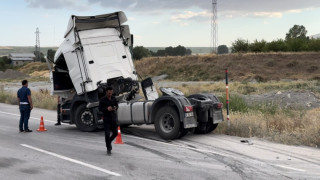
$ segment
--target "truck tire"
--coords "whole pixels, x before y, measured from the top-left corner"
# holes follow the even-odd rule
[[[77,128],[82,131],[87,132],[91,132],[97,130],[97,127],[95,119],[94,114],[92,111],[92,110],[86,108],[86,104],[82,104],[78,106],[76,110],[76,116],[75,123]]]
[[[209,120],[206,124],[202,125],[206,127],[201,127],[201,125],[195,128],[195,132],[193,133],[198,134],[206,134],[211,132],[217,128],[218,124],[213,124],[212,120]]]
[[[172,106],[164,106],[163,108],[162,106],[156,114],[154,123],[156,132],[164,139],[169,140],[175,139],[179,137],[181,124],[178,113],[174,107]]]
[[[190,129],[186,129],[182,127],[181,127],[178,138],[181,138],[188,134],[189,130]]]

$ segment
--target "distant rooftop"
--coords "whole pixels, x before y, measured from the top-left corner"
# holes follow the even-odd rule
[[[34,59],[30,57],[11,57],[10,59],[13,61],[34,61]]]
[[[34,53],[10,53],[9,56],[11,59],[14,58],[35,58],[35,57]]]

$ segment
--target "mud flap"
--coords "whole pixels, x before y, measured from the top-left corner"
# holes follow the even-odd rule
[[[197,119],[196,121],[195,117],[187,117],[185,118],[184,119],[183,124],[185,129],[197,127],[198,126]]]
[[[219,123],[223,121],[222,109],[218,110],[217,110],[213,108],[214,109],[210,109],[210,117],[212,120],[213,124],[215,124]]]

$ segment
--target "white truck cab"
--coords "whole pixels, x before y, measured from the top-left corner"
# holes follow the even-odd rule
[[[185,97],[183,93],[178,90],[171,88],[160,88],[163,95],[159,96],[153,83],[150,77],[139,82],[130,51],[133,46],[133,35],[130,34],[129,26],[123,24],[128,20],[123,12],[112,13],[94,16],[71,16],[65,35],[65,39],[57,51],[54,58],[54,66],[51,74],[52,94],[60,96],[58,115],[62,122],[74,124],[82,131],[93,131],[102,127],[101,114],[98,109],[100,98],[104,96],[106,87],[111,86],[114,90],[114,95],[119,100],[118,119],[119,124],[124,125],[139,124],[154,124],[156,130],[161,137],[165,139],[173,139],[181,137],[187,134],[189,130],[199,133],[207,133],[213,131],[223,119],[222,112],[222,105],[216,96],[209,94],[197,94]],[[140,86],[145,96],[142,101],[138,96]]]

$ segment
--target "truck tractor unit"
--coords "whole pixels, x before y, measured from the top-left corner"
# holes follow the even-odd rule
[[[133,36],[130,32],[129,26],[123,24],[128,20],[123,12],[116,12],[114,13],[92,16],[78,16],[72,15],[69,21],[64,37],[65,39],[57,51],[53,60],[53,68],[50,73],[52,95],[59,96],[59,102],[60,107],[57,111],[62,123],[66,123],[75,124],[78,129],[88,132],[96,130],[103,127],[102,113],[98,111],[99,101],[106,93],[106,87],[110,86],[113,88],[113,92],[119,103],[118,113],[118,122],[121,126],[150,124],[154,124],[156,132],[164,139],[174,139],[179,138],[185,135],[190,131],[197,133],[208,133],[214,130],[219,123],[223,121],[222,108],[222,104],[216,96],[212,94],[194,94],[187,97],[179,90],[172,88],[160,88],[162,95],[160,97],[151,78],[147,78],[143,80],[139,80],[133,63],[131,51],[133,44]],[[142,89],[143,97],[138,94]]]

